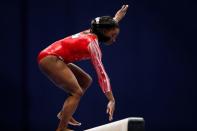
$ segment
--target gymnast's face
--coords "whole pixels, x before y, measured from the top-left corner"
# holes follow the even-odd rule
[[[118,28],[112,28],[114,29],[107,30],[104,32],[105,36],[110,37],[110,38],[111,39],[104,43],[107,45],[110,45],[114,43],[115,42],[118,35],[120,31],[120,29]]]

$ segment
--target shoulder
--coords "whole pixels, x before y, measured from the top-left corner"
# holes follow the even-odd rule
[[[96,40],[97,42],[97,36],[89,32],[91,31],[88,30],[84,30],[86,31],[83,31],[79,33],[78,34],[89,42],[95,41]]]
[[[77,40],[89,43],[96,40],[97,42],[97,37],[93,34],[89,33],[82,31],[84,32],[80,32],[72,35],[66,38],[69,39]]]

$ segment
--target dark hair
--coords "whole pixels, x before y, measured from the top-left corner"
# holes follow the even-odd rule
[[[117,22],[110,16],[101,16],[103,17],[98,17],[92,20],[91,23],[91,33],[93,33],[97,35],[99,43],[100,42],[105,42],[111,39],[110,38],[110,37],[105,36],[104,34],[104,30],[112,29],[115,28],[119,28],[118,22]]]

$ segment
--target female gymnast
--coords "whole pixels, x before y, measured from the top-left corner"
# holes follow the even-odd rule
[[[66,125],[70,124],[80,126],[81,124],[72,117],[78,105],[81,98],[92,82],[92,79],[89,74],[73,63],[77,61],[90,59],[97,73],[99,84],[102,90],[106,96],[109,101],[107,105],[107,110],[105,111],[109,114],[109,118],[110,122],[113,118],[113,114],[115,109],[115,99],[112,92],[109,79],[106,73],[101,60],[102,54],[99,46],[99,42],[103,42],[107,45],[111,45],[116,39],[119,33],[119,27],[118,23],[125,15],[128,9],[128,5],[123,5],[121,9],[117,11],[114,17],[106,16],[98,17],[91,21],[91,27],[90,29],[62,39],[55,42],[50,45],[46,48],[41,51],[38,56],[38,62],[40,70],[58,87],[62,89],[68,93],[68,97],[65,101],[61,110],[57,115],[60,120],[58,127],[55,131],[69,131]]]

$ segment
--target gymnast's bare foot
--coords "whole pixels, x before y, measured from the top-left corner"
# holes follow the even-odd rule
[[[71,118],[69,122],[67,123],[74,126],[81,126],[81,123],[77,121],[72,117]],[[60,118],[61,120],[61,114],[62,116],[61,112],[62,111],[60,111],[57,116],[59,120]]]

